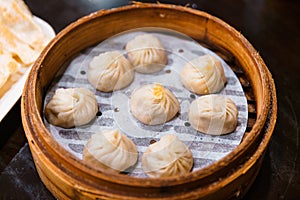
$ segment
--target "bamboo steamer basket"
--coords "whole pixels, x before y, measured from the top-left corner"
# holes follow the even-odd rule
[[[22,116],[23,124],[37,170],[43,182],[53,195],[59,199],[194,199],[237,199],[242,197],[247,191],[257,175],[276,122],[277,108],[276,94],[273,80],[261,57],[248,41],[236,30],[221,20],[204,12],[181,6],[158,4],[146,4],[136,3],[132,5],[109,10],[101,10],[82,18],[71,24],[57,35],[45,49],[35,63],[31,71],[22,96]],[[81,50],[96,44],[118,33],[131,29],[141,27],[158,27],[172,29],[183,33],[191,37],[220,55],[232,68],[241,82],[247,98],[249,114],[248,125],[243,139],[240,145],[224,158],[202,169],[183,176],[164,178],[137,178],[124,175],[90,168],[62,147],[51,135],[43,123],[43,100],[47,90],[56,73],[64,63],[68,61]]]

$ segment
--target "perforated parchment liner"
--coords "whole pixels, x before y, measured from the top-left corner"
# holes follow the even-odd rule
[[[131,138],[136,145],[139,152],[139,158],[137,164],[129,170],[128,175],[139,177],[146,177],[141,167],[141,158],[144,152],[149,145],[151,140],[157,141],[164,135],[170,133],[176,134],[192,151],[194,160],[194,164],[193,171],[200,169],[220,159],[225,156],[238,146],[241,141],[246,128],[248,117],[248,112],[247,101],[240,83],[238,79],[228,65],[215,54],[197,43],[184,37],[179,37],[173,34],[161,33],[152,33],[160,39],[164,47],[168,52],[168,65],[160,72],[146,75],[146,74],[135,73],[135,78],[131,85],[122,90],[111,93],[104,93],[95,90],[87,79],[87,68],[92,58],[100,53],[113,50],[118,50],[122,52],[126,55],[124,48],[127,42],[142,32],[130,32],[125,34],[119,35],[86,50],[82,52],[71,61],[66,69],[57,74],[48,92],[44,101],[44,106],[53,95],[57,88],[65,88],[84,87],[89,89],[95,93],[99,108],[99,112],[94,120],[88,124],[83,126],[70,129],[65,129],[51,125],[44,119],[45,124],[55,139],[66,149],[80,159],[82,159],[82,153],[84,145],[93,133],[107,129],[118,128],[130,138]],[[179,74],[185,63],[196,57],[205,54],[212,54],[222,61],[227,81],[226,87],[219,94],[229,96],[236,104],[239,112],[238,117],[238,126],[234,132],[226,135],[218,136],[211,136],[195,131],[190,125],[187,114],[190,103],[199,96],[192,93],[185,89],[181,83]],[[131,114],[129,108],[129,99],[133,90],[149,83],[160,83],[172,91],[177,98],[180,104],[180,113],[172,120],[162,125],[152,126],[144,125],[136,120]]]

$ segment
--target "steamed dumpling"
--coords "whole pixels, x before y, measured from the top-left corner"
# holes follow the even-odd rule
[[[86,144],[83,151],[83,159],[86,163],[91,165],[97,168],[107,169],[111,169],[114,171],[123,171],[136,164],[138,157],[138,153],[135,144],[125,135],[121,133],[117,130],[107,130],[94,134],[91,138]]]
[[[224,70],[220,61],[213,56],[209,55],[205,55],[197,58],[186,64],[181,72],[181,80],[184,86],[189,90],[198,94],[207,94],[216,93],[223,89],[226,82],[226,78],[224,74]]]
[[[111,52],[106,52],[99,55],[93,58],[89,65],[88,72],[88,79],[91,84],[98,90],[104,92],[109,92],[127,87],[133,81],[134,77],[134,71],[132,66],[130,62],[118,51],[109,51]]]
[[[152,125],[162,124],[172,119],[176,115],[179,110],[179,103],[175,96],[170,91],[159,84],[149,84],[142,87],[134,91],[131,96],[130,103],[130,108],[133,115],[137,119],[145,124]]]
[[[224,96],[218,95],[206,95],[198,98],[192,102],[190,106],[188,116],[189,114],[189,120],[193,128],[203,133],[214,135],[220,135],[224,134],[229,133],[235,130],[237,125],[238,111],[236,106],[234,102],[229,98]]]
[[[66,128],[70,128],[76,126],[80,126],[89,123],[95,117],[98,110],[98,105],[95,97],[93,93],[89,90],[85,88],[73,88],[65,89],[61,88],[56,90],[54,95],[48,103],[45,108],[45,116],[48,121],[52,124],[58,126]]]
[[[193,159],[192,154],[188,147],[173,134],[169,134],[164,136],[157,142],[150,145],[145,152],[142,157],[142,167],[145,173],[150,177],[156,178],[161,177],[166,177],[178,175],[182,175],[190,172],[193,166]]]
[[[167,59],[167,54],[162,45],[159,39],[153,35],[149,34],[142,34],[144,35],[139,35],[127,43],[126,48],[127,53],[128,51],[128,57],[131,63],[135,66],[135,70],[138,72],[143,73],[152,73],[160,71],[164,68],[167,63],[168,57]]]

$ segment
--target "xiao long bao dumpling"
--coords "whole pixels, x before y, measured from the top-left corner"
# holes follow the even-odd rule
[[[181,80],[184,86],[189,90],[198,94],[207,94],[216,93],[223,89],[226,82],[226,78],[224,74],[224,70],[220,61],[213,56],[209,55],[205,55],[197,58],[186,64],[181,72]]]
[[[128,57],[131,63],[135,66],[135,70],[138,72],[143,73],[152,73],[160,71],[164,68],[168,61],[167,54],[161,43],[159,39],[153,35],[149,34],[142,34],[144,35],[139,35],[127,43],[126,48],[127,53],[128,51]]]
[[[93,93],[89,90],[85,88],[73,88],[65,89],[61,88],[56,90],[54,95],[48,103],[45,108],[45,117],[51,124],[65,128],[70,128],[76,126],[80,126],[89,123],[95,117],[98,110],[98,105],[95,97]]]
[[[104,92],[109,92],[121,89],[129,85],[133,81],[134,77],[134,71],[132,66],[130,62],[118,51],[109,51],[111,52],[106,52],[99,55],[93,58],[89,65],[88,72],[88,79],[91,84],[98,90]]]
[[[192,102],[190,106],[188,116],[189,114],[189,120],[193,128],[203,133],[211,135],[220,135],[224,134],[229,133],[235,130],[237,125],[238,111],[236,106],[234,102],[229,98],[224,96],[218,95],[206,95],[198,98]]]
[[[133,115],[137,119],[145,124],[150,125],[155,125],[162,124],[172,119],[176,115],[180,108],[179,103],[175,96],[174,96],[172,92],[165,88],[161,85],[157,83],[158,84],[151,84],[143,86],[139,89],[135,90],[131,96],[130,103],[130,108]]]
[[[174,176],[177,175],[182,175],[190,172],[193,166],[193,159],[192,154],[189,148],[173,134],[169,134],[164,136],[157,142],[150,145],[146,150],[142,157],[142,167],[144,171],[148,176],[153,178]]]
[[[96,168],[107,169],[119,172],[121,172],[136,164],[138,157],[138,153],[135,144],[125,135],[119,132],[119,130],[105,130],[98,133],[93,134],[89,141],[86,144],[83,151],[83,161],[88,164]]]

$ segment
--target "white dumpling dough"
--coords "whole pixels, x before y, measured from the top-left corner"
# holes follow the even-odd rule
[[[1,62],[0,71],[0,92],[2,87],[7,81],[8,81],[9,77],[19,70],[20,66],[20,64],[15,60],[11,54],[5,54],[3,51],[2,53],[0,48],[0,64]],[[1,96],[1,91],[0,93],[0,98]]]
[[[130,101],[130,108],[133,115],[137,119],[145,124],[150,125],[155,125],[162,124],[172,119],[176,115],[180,108],[178,101],[171,91],[165,88],[159,84],[149,84],[135,90],[131,96]]]
[[[119,132],[119,130],[104,130],[104,131],[94,134],[86,144],[83,151],[83,160],[88,164],[97,168],[111,170],[119,172],[123,171],[136,164],[138,157],[138,153],[135,144],[125,135]]]
[[[192,102],[190,106],[188,116],[189,114],[189,120],[193,128],[203,133],[211,135],[220,135],[232,132],[236,129],[238,118],[238,111],[236,106],[234,102],[229,98],[224,96],[218,95],[206,95],[198,98]]]
[[[169,134],[162,137],[159,141],[152,144],[148,147],[142,157],[142,167],[145,173],[150,177],[156,178],[161,177],[166,177],[186,174],[186,173],[190,172],[193,166],[193,159],[192,154],[189,148],[173,134]]]
[[[164,68],[168,61],[167,54],[161,43],[159,39],[153,35],[149,34],[142,34],[144,35],[139,35],[127,43],[126,48],[127,53],[128,51],[128,57],[131,63],[135,66],[135,70],[138,72],[143,73],[152,73],[160,71]]]
[[[209,94],[216,93],[223,89],[226,82],[226,78],[224,72],[221,62],[211,55],[205,55],[197,58],[185,64],[184,68],[181,72],[181,80],[184,86],[189,90],[198,94]]]
[[[51,124],[65,128],[70,128],[76,126],[80,126],[89,123],[95,117],[98,110],[98,105],[95,97],[93,93],[89,90],[85,88],[73,88],[65,89],[61,88],[56,90],[54,95],[47,104],[45,108],[45,117]]]
[[[134,70],[130,62],[118,51],[109,51],[111,52],[106,52],[94,57],[89,65],[88,72],[88,79],[91,84],[98,90],[104,92],[109,92],[127,87],[133,81],[134,77]]]

